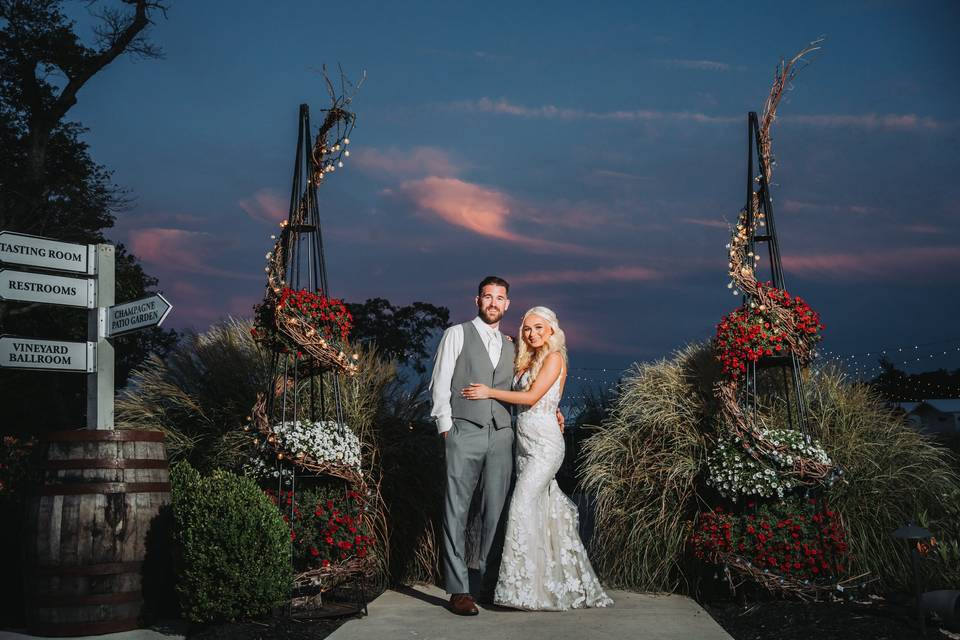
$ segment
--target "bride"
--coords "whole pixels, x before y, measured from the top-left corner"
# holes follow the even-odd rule
[[[517,481],[509,509],[502,559],[493,601],[498,604],[521,609],[558,611],[576,608],[611,606],[613,602],[603,590],[591,566],[578,532],[578,514],[576,506],[560,489],[554,477],[564,458],[564,440],[556,415],[566,376],[566,350],[564,332],[560,329],[555,312],[539,305],[524,313],[521,325],[521,339],[515,366],[514,391],[495,390],[481,384],[472,384],[461,392],[465,398],[476,400],[491,398],[503,402],[520,405],[517,424],[516,453]]]

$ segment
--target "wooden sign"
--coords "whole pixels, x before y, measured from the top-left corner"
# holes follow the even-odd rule
[[[33,339],[10,336],[0,336],[0,367],[6,368],[62,371],[75,371],[89,373],[95,372],[94,342],[71,342]]]
[[[5,300],[54,304],[92,309],[95,305],[95,288],[93,279],[79,278],[28,272],[0,269],[0,299]]]
[[[172,309],[172,305],[161,294],[154,294],[150,296],[121,304],[111,306],[107,311],[107,336],[111,337],[159,325],[165,319]]]
[[[16,264],[60,271],[90,274],[94,273],[94,265],[90,258],[90,248],[86,245],[68,243],[55,240],[7,231],[0,231],[0,262]]]

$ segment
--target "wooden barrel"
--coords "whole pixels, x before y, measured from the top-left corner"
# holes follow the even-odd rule
[[[147,533],[162,506],[170,503],[169,469],[161,432],[125,430],[80,430],[47,434],[44,480],[30,501],[26,515],[25,558],[26,614],[28,631],[34,635],[61,636],[105,634],[139,627],[142,607],[142,571]]]

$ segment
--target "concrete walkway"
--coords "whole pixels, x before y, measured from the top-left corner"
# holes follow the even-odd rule
[[[163,632],[152,629],[139,629],[128,631],[95,636],[86,636],[74,637],[74,640],[183,640],[184,636],[172,630]],[[0,640],[60,640],[59,638],[55,639],[42,636],[35,636],[13,631],[0,631]]]
[[[474,638],[491,640],[733,640],[699,605],[689,598],[673,595],[657,596],[618,591],[609,591],[616,604],[614,608],[535,613],[494,607],[482,608],[479,615],[474,617],[458,617],[445,609],[447,598],[444,592],[434,586],[419,586],[398,591],[388,590],[369,605],[369,616],[346,623],[329,636],[329,640],[381,640],[385,638],[428,640],[461,640]]]

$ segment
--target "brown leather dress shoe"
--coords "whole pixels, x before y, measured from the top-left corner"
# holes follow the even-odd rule
[[[466,593],[452,594],[450,598],[450,610],[457,615],[468,616],[478,615],[479,611],[472,596]]]

